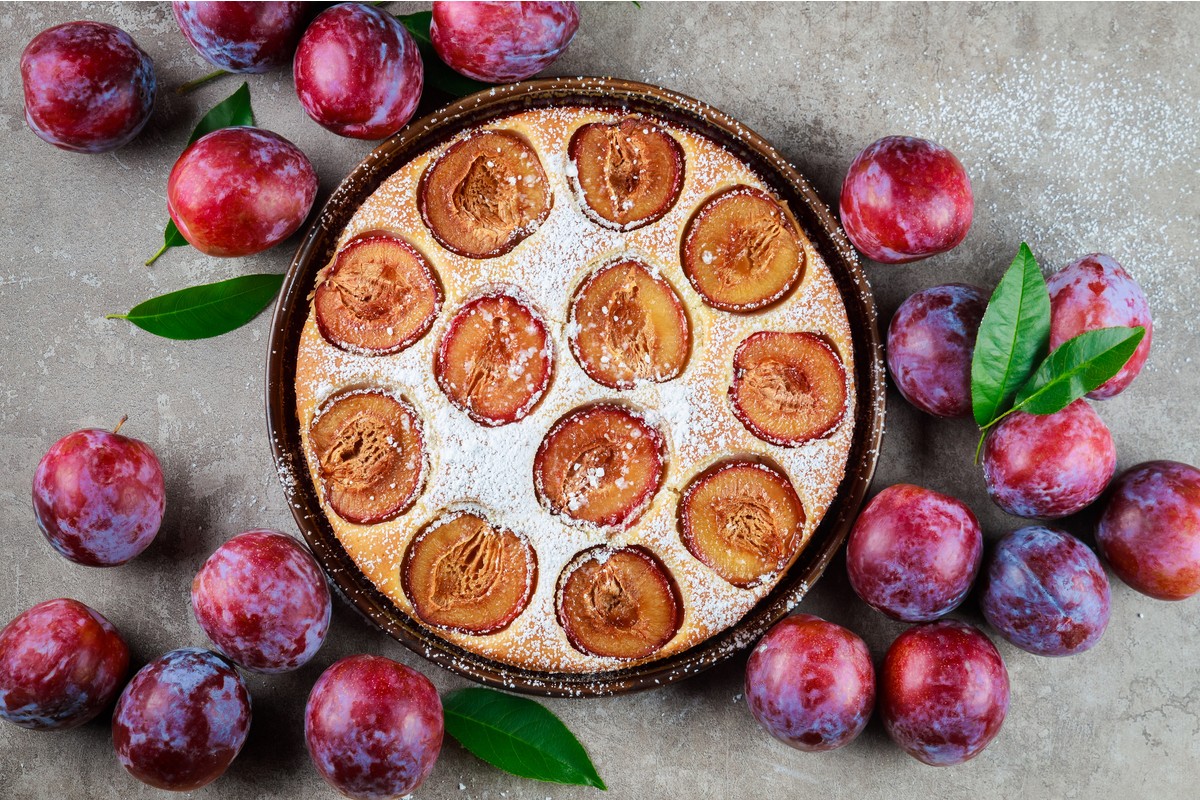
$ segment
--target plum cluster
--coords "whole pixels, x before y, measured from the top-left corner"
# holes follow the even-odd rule
[[[965,623],[945,619],[977,585],[980,606],[989,626],[1016,647],[1040,656],[1069,656],[1089,650],[1102,638],[1111,614],[1111,590],[1099,557],[1079,539],[1057,528],[1031,524],[1003,536],[984,557],[983,536],[976,516],[962,501],[922,487],[902,484],[883,489],[865,506],[850,532],[846,556],[850,586],[865,603],[893,619],[915,623],[891,644],[876,676],[863,640],[840,626],[804,614],[786,618],[767,633],[752,654],[746,671],[746,694],[752,715],[775,737],[801,750],[827,750],[851,742],[877,707],[889,737],[913,757],[932,766],[958,764],[977,756],[999,732],[1009,705],[1009,677],[1000,653],[984,633]],[[1086,509],[1110,489],[1096,528],[1097,547],[1119,578],[1138,591],[1159,599],[1178,600],[1200,593],[1200,469],[1173,461],[1153,461],[1133,467],[1113,482],[1117,456],[1112,436],[1093,406],[1081,398],[1055,414],[1010,413],[989,431],[982,448],[983,475],[989,496],[1006,513],[1034,520],[1056,520]],[[973,194],[965,169],[950,151],[931,141],[889,136],[864,149],[851,164],[841,194],[841,220],[851,241],[866,257],[885,263],[904,263],[947,251],[963,241],[972,220]],[[900,304],[887,331],[887,365],[896,388],[909,403],[934,417],[951,418],[971,415],[971,363],[988,298],[982,288],[948,283],[919,291]],[[1051,349],[1084,332],[1116,326],[1144,326],[1146,334],[1121,370],[1087,396],[1104,400],[1127,389],[1147,361],[1153,322],[1144,293],[1127,271],[1111,256],[1093,253],[1074,261],[1049,278]]]

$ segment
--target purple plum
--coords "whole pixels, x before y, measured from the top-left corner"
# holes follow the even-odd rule
[[[1181,600],[1200,593],[1200,468],[1173,461],[1151,461],[1136,466],[1124,473],[1115,483],[1098,525],[1097,540],[1100,551],[1123,581],[1139,592],[1161,600]]]
[[[964,284],[948,284],[917,292],[903,302],[891,320],[887,337],[887,360],[890,373],[898,391],[913,405],[924,412],[940,417],[962,417],[971,414],[970,373],[976,338],[988,299],[982,289]]]
[[[748,661],[745,682],[745,693],[749,709],[761,726],[775,738],[799,750],[813,752],[830,750],[846,745],[859,735],[869,719],[875,700],[875,674],[868,648],[861,638],[845,628],[812,615],[796,614],[782,620],[770,629],[753,651]]]
[[[251,701],[246,685],[234,666],[222,656],[198,648],[184,648],[167,653],[143,667],[124,689],[113,713],[112,737],[118,760],[132,775],[150,786],[175,791],[189,791],[202,787],[222,775],[240,751],[247,736],[251,720]]]
[[[308,17],[307,4],[300,2],[226,2],[172,2],[173,12],[180,30],[197,52],[212,65],[225,71],[239,73],[262,73],[282,67],[290,62]]]
[[[419,787],[433,769],[440,751],[443,735],[443,710],[437,691],[429,680],[416,671],[387,658],[371,655],[356,655],[335,662],[320,677],[311,691],[305,713],[305,738],[314,767],[333,788],[354,800],[376,800],[407,795]]]
[[[33,483],[33,505],[39,526],[48,541],[63,556],[78,564],[104,567],[124,564],[146,549],[158,534],[165,507],[165,485],[160,465],[152,449],[143,442],[107,430],[87,429],[69,434],[54,444],[37,465]]]
[[[955,498],[917,486],[900,484],[886,488],[874,497],[860,515],[851,532],[847,548],[847,569],[852,589],[869,605],[895,619],[912,622],[933,620],[956,608],[965,598],[978,571],[982,556],[982,534],[977,518],[965,504]]]
[[[987,491],[995,503],[1007,513],[1022,517],[1049,519],[1060,518],[1080,511],[1098,498],[1114,475],[1116,461],[1115,447],[1109,430],[1096,412],[1082,399],[1054,414],[1042,415],[1014,412],[993,428],[986,438],[982,459]]]
[[[222,653],[243,667],[257,672],[276,673],[294,670],[311,660],[323,643],[328,630],[331,612],[330,593],[321,569],[309,551],[291,537],[271,530],[253,530],[234,537],[213,552],[192,581],[192,606],[198,622]]]
[[[576,33],[580,19],[577,3],[570,2],[442,2],[434,2],[430,35],[433,47],[441,59],[460,74],[488,83],[508,83],[524,80],[543,70],[562,54]]]
[[[938,766],[958,765],[978,755],[999,733],[1008,709],[1010,688],[1007,671],[999,653],[990,640],[976,628],[961,622],[949,620],[915,626],[903,632],[890,646],[881,668],[879,692],[880,712],[888,735],[904,750],[927,765]]]
[[[126,643],[111,623],[96,611],[73,599],[55,599],[40,603],[20,614],[0,631],[0,717],[19,726],[36,730],[60,730],[75,727],[96,717],[114,698],[128,672],[130,656]]]
[[[42,139],[64,150],[86,153],[108,152],[122,146],[136,137],[150,118],[156,91],[156,80],[152,60],[127,33],[111,25],[88,21],[78,21],[55,26],[37,35],[23,50],[20,65],[24,94],[25,118],[30,129]]]
[[[1060,530],[1032,525],[1012,532],[999,541],[991,555],[987,568],[981,605],[988,622],[1006,639],[1021,649],[1042,656],[1066,656],[1084,652],[1096,644],[1106,629],[1110,615],[1110,590],[1108,581],[1096,555],[1078,539]]]

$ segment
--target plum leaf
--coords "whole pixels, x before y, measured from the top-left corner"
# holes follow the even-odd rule
[[[1110,327],[1086,331],[1064,342],[1046,357],[1017,394],[1013,409],[1040,415],[1057,413],[1089,392],[1094,390],[1116,375],[1125,365],[1140,343],[1145,334],[1145,328],[1139,327]]]
[[[484,688],[466,688],[449,693],[443,699],[445,731],[466,749],[481,759],[510,774],[541,781],[595,787],[603,790],[607,788],[579,741],[553,713],[535,701]]]
[[[142,302],[125,314],[108,314],[107,319],[124,319],[155,335],[178,340],[190,340],[214,337],[236,329],[256,317],[271,301],[279,291],[284,278],[282,274],[252,274],[213,283],[194,286],[168,293]]]

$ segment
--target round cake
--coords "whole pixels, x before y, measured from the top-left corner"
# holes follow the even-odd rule
[[[845,308],[829,270],[790,210],[742,160],[694,131],[648,116],[574,105],[525,111],[464,132],[402,165],[357,209],[316,281],[296,360],[296,410],[308,469],[333,533],[367,579],[402,612],[447,642],[501,664],[540,672],[595,673],[678,654],[733,625],[771,590],[802,550],[838,492],[854,433],[856,393],[851,335]]]

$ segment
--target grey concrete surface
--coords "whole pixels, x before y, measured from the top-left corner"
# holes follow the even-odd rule
[[[215,341],[169,343],[102,316],[164,291],[250,272],[284,270],[295,242],[253,258],[218,261],[181,248],[148,270],[141,263],[161,241],[166,175],[200,114],[237,85],[230,78],[180,98],[171,89],[207,69],[180,36],[166,4],[37,4],[0,5],[0,622],[41,600],[67,594],[97,607],[127,634],[139,663],[175,647],[205,644],[188,604],[189,579],[212,548],[241,530],[266,525],[296,533],[272,466],[263,413],[263,377],[268,317]],[[1154,311],[1157,335],[1149,364],[1131,390],[1099,407],[1115,436],[1122,467],[1155,457],[1200,463],[1200,377],[1196,368],[1200,154],[1200,7],[1183,5],[691,5],[586,4],[578,38],[550,74],[607,74],[654,82],[708,101],[765,135],[834,203],[843,171],[857,150],[883,134],[931,136],[956,151],[974,177],[976,224],[957,251],[908,267],[868,266],[885,321],[908,293],[952,279],[992,286],[1023,239],[1049,271],[1097,249],[1114,255],[1144,284]],[[585,743],[616,798],[937,797],[1194,797],[1200,777],[1200,599],[1172,604],[1146,599],[1114,580],[1112,627],[1095,651],[1070,659],[1040,659],[998,641],[1012,679],[1012,708],[1000,737],[973,763],[940,770],[921,765],[892,746],[877,719],[853,746],[825,756],[794,752],[758,731],[742,700],[743,658],[670,689],[604,700],[548,702]],[[131,417],[124,431],[152,444],[168,475],[168,515],[158,541],[136,562],[109,571],[76,567],[55,555],[36,530],[28,490],[37,459],[55,439],[78,427],[113,425],[123,413]],[[113,22],[130,32],[155,59],[161,90],[152,122],[139,140],[109,156],[68,155],[39,141],[24,126],[17,64],[21,48],[38,30],[79,17]],[[465,681],[426,663],[338,606],[328,642],[314,663],[288,676],[249,678],[256,714],[248,746],[224,778],[195,794],[205,798],[333,797],[308,763],[302,736],[303,700],[322,668],[356,651],[381,653],[423,670],[444,690]],[[71,733],[43,734],[0,725],[0,797],[10,799],[154,797],[116,764],[104,718]],[[970,461],[974,432],[968,422],[933,422],[890,393],[887,437],[874,488],[905,480],[956,494],[976,509],[991,540],[1020,523],[992,506]],[[301,145],[320,170],[323,198],[371,146],[327,133],[301,113],[287,71],[249,79],[259,122]],[[510,779],[449,742],[419,798],[584,798],[596,792]],[[839,559],[802,606],[861,632],[879,659],[901,627],[870,611],[851,594]],[[1068,524],[1091,539],[1087,515]],[[980,622],[971,603],[956,616]]]

